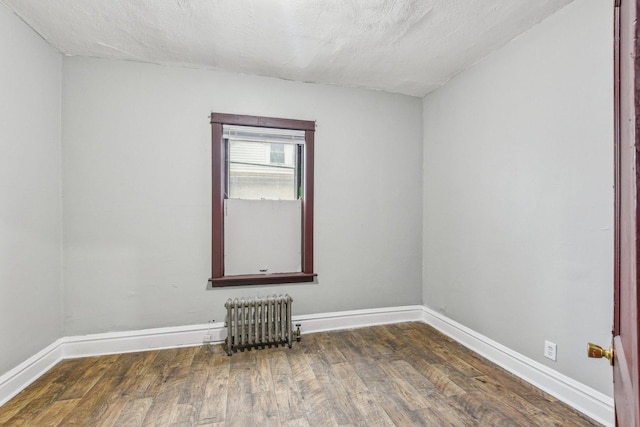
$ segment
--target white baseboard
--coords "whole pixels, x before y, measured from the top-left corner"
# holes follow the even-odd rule
[[[210,343],[215,344],[223,342],[225,335],[223,322],[215,322],[210,325],[206,324],[159,328],[120,332],[112,332],[79,336],[66,337],[62,339],[64,344],[63,358],[67,359],[111,354],[115,354],[164,349],[195,346],[204,344],[205,335],[210,335]]]
[[[50,369],[62,359],[63,351],[63,344],[61,338],[39,352],[4,374],[0,376],[0,407]]]
[[[63,338],[63,358],[75,358],[111,354],[194,346],[203,345],[205,335],[210,335],[208,343],[215,344],[223,343],[226,334],[224,322],[215,322],[210,325],[206,324],[171,327],[121,332],[113,332]],[[302,333],[307,333],[345,329],[411,321],[421,321],[422,315],[422,306],[413,306],[393,307],[293,316],[292,320],[294,324],[300,323]]]
[[[293,324],[300,323],[302,333],[309,333],[357,328],[378,325],[414,321],[422,321],[422,306],[418,305],[412,306],[392,307],[327,313],[293,316]]]
[[[484,336],[425,306],[423,310],[423,321],[471,350],[495,363],[510,372],[595,420],[607,426],[614,426],[614,403],[612,398],[602,393],[506,347]]]
[[[416,305],[293,316],[293,324],[300,323],[302,334],[413,321],[422,321],[434,327],[455,340],[521,378],[557,398],[604,425],[613,425],[613,399],[514,351],[426,307]],[[0,407],[61,360],[73,358],[202,345],[206,335],[212,344],[222,343],[226,335],[223,321],[210,324],[192,325],[66,337],[60,339],[0,377]]]

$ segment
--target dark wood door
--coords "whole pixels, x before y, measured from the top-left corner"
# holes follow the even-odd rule
[[[636,22],[640,0],[615,0],[615,11],[615,160],[615,278],[614,301],[614,392],[616,419],[617,425],[623,427],[640,426],[640,358],[638,332],[639,311],[640,301],[638,289],[638,275],[640,271],[639,228],[639,206],[638,208],[640,181],[639,154],[640,144],[639,138],[640,88],[638,26]]]

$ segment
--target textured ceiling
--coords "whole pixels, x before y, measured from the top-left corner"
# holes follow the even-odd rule
[[[62,54],[112,58],[173,65],[208,68],[288,79],[378,89],[418,96],[422,96],[440,86],[456,73],[468,67],[573,0],[216,0],[1,0]]]

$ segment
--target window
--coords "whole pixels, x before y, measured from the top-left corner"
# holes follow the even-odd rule
[[[243,285],[309,282],[314,280],[313,261],[313,157],[315,122],[296,120],[211,113],[212,137],[212,275],[209,281],[213,287]]]
[[[270,144],[270,163],[275,164],[285,164],[285,148],[284,144],[277,144],[273,143],[275,144]]]

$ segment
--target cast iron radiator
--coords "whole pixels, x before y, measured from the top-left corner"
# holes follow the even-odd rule
[[[286,344],[291,348],[293,338],[299,340],[299,329],[293,333],[291,316],[293,299],[288,295],[271,296],[262,298],[240,298],[230,299],[224,304],[227,310],[226,325],[228,334],[225,343],[227,353],[230,357],[233,352],[247,348]]]

